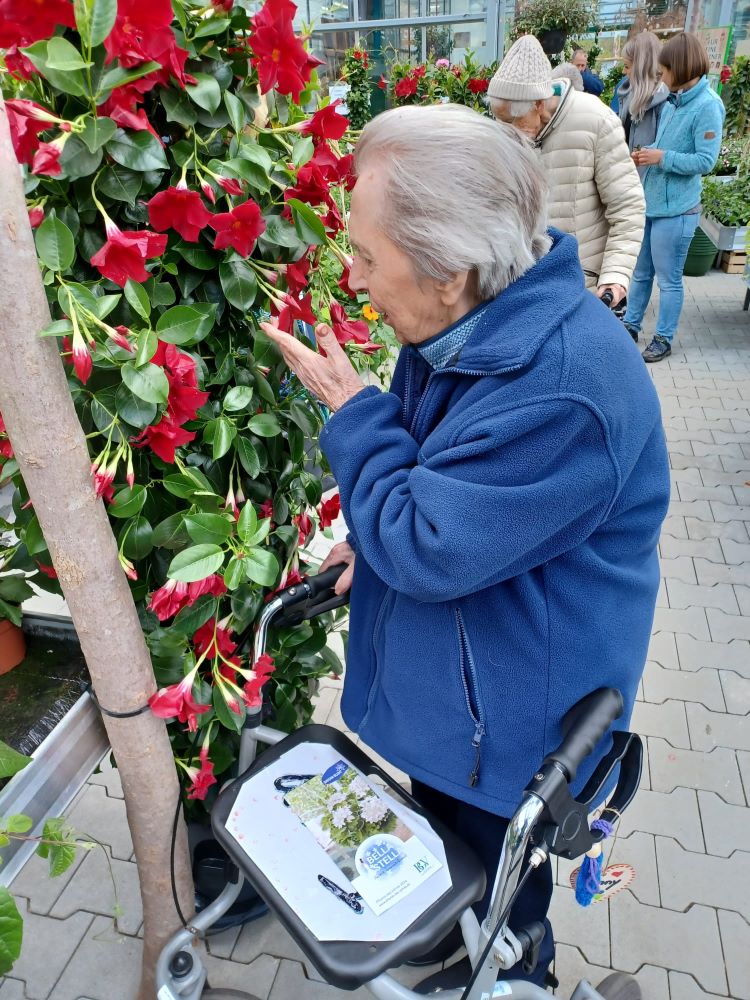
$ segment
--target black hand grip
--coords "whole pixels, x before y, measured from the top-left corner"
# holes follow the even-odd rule
[[[603,294],[601,298],[602,303],[608,307],[606,308],[611,308],[614,301],[614,296],[611,290],[607,289]]]
[[[316,600],[327,591],[333,591],[338,580],[346,569],[348,565],[347,563],[339,563],[331,566],[325,571],[314,576],[306,577],[305,582],[309,588],[309,598],[311,601]]]
[[[612,724],[622,713],[624,705],[622,694],[615,688],[600,688],[583,698],[567,712],[562,722],[564,738],[559,747],[545,758],[545,762],[554,761],[563,767],[567,774],[570,782],[574,782],[579,766],[593,750]]]

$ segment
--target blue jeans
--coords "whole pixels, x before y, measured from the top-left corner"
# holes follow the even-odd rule
[[[647,218],[643,241],[628,292],[627,309],[624,319],[625,325],[634,332],[639,333],[644,315],[650,299],[655,275],[660,291],[660,296],[656,334],[671,342],[676,331],[684,300],[683,270],[689,247],[700,217],[699,212],[666,218]]]

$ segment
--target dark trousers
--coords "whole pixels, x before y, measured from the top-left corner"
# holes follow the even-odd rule
[[[503,842],[509,820],[495,815],[447,795],[417,780],[412,779],[412,794],[419,803],[473,849],[487,871],[487,887],[484,897],[473,907],[481,923],[487,913]],[[519,964],[503,974],[503,978],[521,980],[543,985],[546,972],[554,957],[554,944],[551,926],[547,917],[553,890],[552,866],[549,860],[533,872],[525,884],[512,909],[509,922],[510,928],[516,930],[534,921],[544,922],[547,932],[540,948],[539,962],[533,974],[525,974]]]

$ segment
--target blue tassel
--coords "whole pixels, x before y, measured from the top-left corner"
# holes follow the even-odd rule
[[[603,850],[600,841],[594,845],[592,851],[587,853],[584,858],[576,879],[575,896],[577,902],[583,907],[588,907],[601,890],[601,882],[603,863]],[[603,833],[605,839],[613,834],[614,825],[603,819],[597,819],[591,826],[592,832],[597,830]]]

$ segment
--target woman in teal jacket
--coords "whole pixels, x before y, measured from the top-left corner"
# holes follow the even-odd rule
[[[642,355],[646,362],[661,361],[670,354],[684,299],[682,275],[685,259],[700,216],[701,177],[712,170],[719,153],[724,115],[724,105],[707,83],[708,59],[703,43],[694,35],[681,33],[663,45],[659,58],[663,82],[671,93],[661,115],[655,141],[647,147],[635,150],[632,155],[637,167],[647,167],[642,177],[646,199],[646,225],[642,247],[631,282],[624,322],[633,337],[637,339],[650,297],[655,275],[661,292],[655,336]]]

